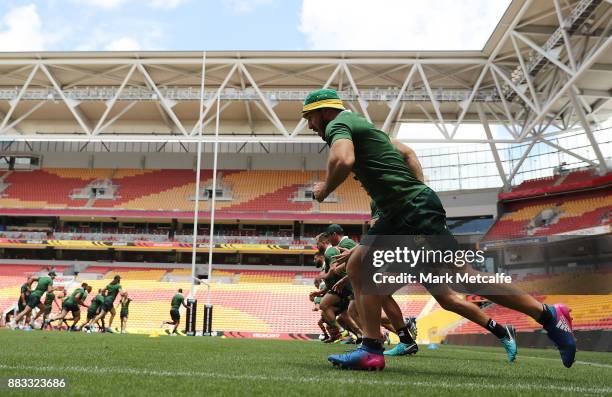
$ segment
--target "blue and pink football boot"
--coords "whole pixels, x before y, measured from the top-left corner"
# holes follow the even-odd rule
[[[383,349],[377,350],[366,347],[368,346],[361,345],[356,349],[345,354],[333,355],[329,356],[328,359],[333,365],[342,369],[365,370],[375,371],[384,369],[385,363],[383,352]]]
[[[564,366],[568,368],[571,367],[575,360],[576,348],[576,342],[572,330],[572,319],[570,315],[570,309],[564,304],[545,305],[545,307],[551,314],[551,319],[548,323],[543,325],[543,327],[547,332],[548,336],[558,348]]]

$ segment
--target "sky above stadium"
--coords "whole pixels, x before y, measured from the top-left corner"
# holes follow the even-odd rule
[[[177,50],[464,50],[481,50],[511,0],[379,0],[375,1],[353,0],[57,0],[23,1],[3,0],[0,4],[0,51]]]

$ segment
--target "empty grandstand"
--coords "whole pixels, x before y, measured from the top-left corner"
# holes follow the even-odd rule
[[[0,309],[9,311],[25,278],[53,266],[61,275],[61,283],[70,289],[85,280],[97,289],[119,273],[133,300],[131,324],[135,330],[149,330],[163,320],[173,291],[183,287],[201,302],[209,300],[215,308],[214,331],[318,334],[317,314],[307,296],[319,271],[313,264],[315,237],[333,223],[341,224],[347,235],[358,242],[370,226],[370,199],[358,180],[350,177],[324,202],[313,200],[315,182],[326,179],[328,148],[301,117],[302,101],[311,89],[327,86],[336,89],[347,107],[416,151],[428,185],[437,190],[447,212],[448,226],[464,249],[483,249],[487,258],[480,270],[509,273],[546,303],[558,296],[544,281],[565,287],[574,276],[590,288],[598,282],[581,272],[608,278],[611,208],[610,115],[609,2],[588,0],[562,2],[560,16],[554,4],[514,0],[482,51],[454,52],[197,52],[5,54],[0,58],[0,110],[2,117],[0,151]],[[447,335],[475,335],[476,329],[440,308],[427,294],[398,294],[404,314],[420,318],[419,341],[441,341]],[[609,329],[609,304],[594,309],[587,290],[573,291],[568,301],[575,309],[577,329]],[[533,330],[534,323],[479,300],[495,316],[514,321],[520,332]]]

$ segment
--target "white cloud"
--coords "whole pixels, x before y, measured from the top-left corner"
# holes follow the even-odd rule
[[[141,47],[139,43],[136,39],[127,36],[123,36],[123,37],[113,40],[103,48],[107,51],[128,51],[139,50]]]
[[[0,51],[34,51],[45,50],[47,44],[56,42],[59,38],[59,33],[51,34],[44,31],[42,21],[34,4],[14,8],[4,15],[0,24]]]
[[[253,11],[256,8],[263,5],[270,4],[273,0],[224,0],[224,2],[230,6],[234,11],[244,13]]]
[[[175,8],[189,0],[150,0],[149,5],[150,7],[160,9],[175,9]]]
[[[166,36],[163,28],[155,24],[155,21],[149,20],[130,20],[124,23],[107,24],[103,23],[89,27],[86,35],[79,36],[79,40],[74,43],[71,47],[72,50],[81,51],[98,51],[102,50],[113,51],[127,51],[144,50],[148,51],[159,50],[166,48],[165,44]]]
[[[305,35],[311,49],[334,50],[459,50],[463,49],[480,50],[505,11],[509,1],[473,0],[439,0],[433,1],[411,0],[378,0],[375,7],[370,0],[303,0],[299,30]]]
[[[72,0],[77,3],[95,7],[97,7],[107,9],[113,9],[117,8],[122,5],[125,1],[126,0]]]

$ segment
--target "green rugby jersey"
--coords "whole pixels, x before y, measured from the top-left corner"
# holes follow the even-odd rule
[[[108,290],[108,295],[107,295],[105,300],[111,303],[112,304],[115,300],[117,295],[122,288],[120,284],[119,283],[115,284],[110,283],[106,287],[107,292]]]
[[[353,172],[377,206],[385,216],[391,216],[400,211],[427,187],[415,177],[407,165],[402,155],[393,145],[388,135],[382,131],[375,128],[375,126],[360,115],[349,111],[343,111],[325,127],[325,140],[330,147],[336,141],[342,139],[348,139],[353,142],[355,157]]]
[[[171,302],[171,309],[175,309],[178,310],[183,302],[184,300],[184,298],[182,294],[178,293],[174,295]]]

